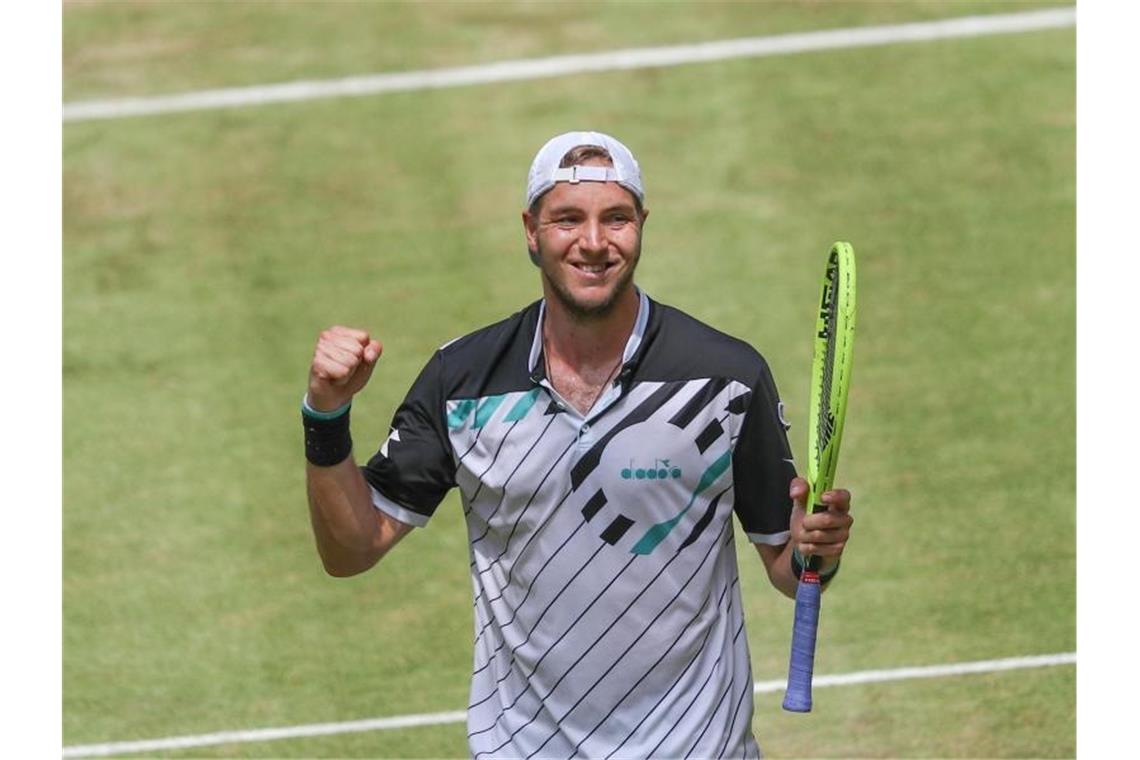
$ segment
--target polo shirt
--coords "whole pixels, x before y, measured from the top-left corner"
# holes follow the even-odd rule
[[[760,751],[751,733],[753,683],[739,587],[733,514],[750,541],[780,546],[789,539],[790,482],[796,473],[777,389],[764,358],[751,347],[639,292],[639,311],[616,377],[586,415],[563,400],[545,375],[542,338],[543,301],[444,346],[434,354],[395,413],[388,439],[362,469],[376,507],[401,522],[424,527],[450,488],[459,488],[467,526],[474,601],[474,658],[467,727],[471,757],[758,757]]]

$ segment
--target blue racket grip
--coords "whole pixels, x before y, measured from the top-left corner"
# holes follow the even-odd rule
[[[812,707],[812,682],[821,593],[821,586],[817,573],[805,570],[802,574],[797,588],[787,687],[783,707],[786,711],[799,712],[810,712]]]

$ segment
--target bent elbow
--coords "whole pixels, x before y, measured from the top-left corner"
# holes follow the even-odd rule
[[[337,565],[327,563],[323,563],[324,570],[328,576],[339,578],[344,578],[353,576],[358,574],[363,571],[358,569]]]
[[[351,577],[363,573],[371,568],[378,562],[379,558],[367,558],[351,559],[341,558],[333,559],[322,556],[322,565],[327,575],[337,578]]]

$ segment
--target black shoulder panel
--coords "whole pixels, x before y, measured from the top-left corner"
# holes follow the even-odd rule
[[[488,326],[453,341],[439,350],[443,390],[443,398],[451,400],[469,398],[478,398],[515,391],[526,391],[533,387],[528,368],[528,360],[538,319],[540,302],[536,301],[522,310],[499,322]]]
[[[644,342],[638,351],[634,376],[637,381],[668,381],[715,377],[732,379],[753,387],[766,371],[765,361],[755,349],[745,342],[721,332],[670,306],[652,302],[650,318]]]

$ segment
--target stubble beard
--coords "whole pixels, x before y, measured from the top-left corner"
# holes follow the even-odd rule
[[[544,267],[541,274],[549,286],[555,297],[571,318],[579,322],[593,322],[603,320],[612,314],[616,308],[619,300],[632,286],[633,276],[640,259],[640,241],[631,260],[630,265],[615,283],[608,296],[600,303],[584,303],[577,299],[565,283],[549,275]]]

